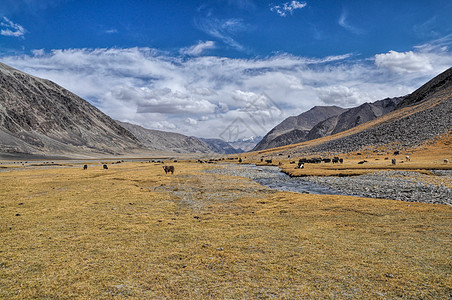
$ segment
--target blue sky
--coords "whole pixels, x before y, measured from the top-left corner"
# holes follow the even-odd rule
[[[254,1],[250,0],[166,1],[1,0],[0,5],[0,61],[34,75],[50,79],[86,99],[114,118],[142,125],[148,128],[167,130],[198,136],[231,139],[264,134],[288,115],[296,115],[315,105],[336,105],[347,107],[388,97],[404,95],[452,65],[451,45],[452,41],[452,1]],[[235,136],[224,134],[235,124],[242,124]]]

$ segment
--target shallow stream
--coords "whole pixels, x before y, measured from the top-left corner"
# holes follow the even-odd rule
[[[299,177],[292,177],[280,171],[279,167],[273,166],[261,166],[241,164],[242,165],[228,165],[228,167],[223,169],[215,169],[207,171],[208,173],[223,174],[248,178],[260,184],[268,187],[272,189],[302,193],[344,195],[344,193],[331,188],[316,183],[310,182]]]

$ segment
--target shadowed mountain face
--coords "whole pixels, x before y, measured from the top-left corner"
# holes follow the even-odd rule
[[[266,149],[288,145],[303,142],[338,133],[347,130],[356,126],[377,118],[394,110],[396,106],[403,98],[389,98],[371,103],[365,103],[357,107],[348,109],[343,109],[335,106],[327,107],[316,107],[296,117],[290,117],[277,126],[267,134],[265,143],[258,145],[260,149]],[[295,120],[302,120],[304,126],[300,126]],[[316,118],[313,114],[319,114]],[[259,150],[257,146],[254,150]]]
[[[64,156],[98,154],[102,155],[109,154],[119,154],[135,150],[139,150],[141,146],[136,138],[128,131],[119,125],[109,117],[83,99],[50,81],[38,78],[19,71],[0,63],[0,152],[6,155],[13,154],[60,155]]]
[[[418,104],[423,101],[427,100],[432,95],[443,90],[447,90],[452,84],[452,68],[448,69],[434,78],[406,97],[397,105],[397,109]]]
[[[264,137],[256,146],[253,150],[261,150],[290,144],[296,142],[304,137],[316,124],[329,118],[340,114],[347,110],[336,106],[316,106],[311,109],[297,116],[293,116],[289,117],[275,127],[269,132]],[[286,137],[283,135],[289,133]],[[294,132],[290,131],[297,130]]]

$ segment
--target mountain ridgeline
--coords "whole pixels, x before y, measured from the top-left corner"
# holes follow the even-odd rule
[[[5,156],[22,156],[27,155],[56,156],[70,154],[77,156],[90,152],[94,154],[111,155],[142,150],[141,146],[136,138],[128,131],[119,125],[115,121],[81,98],[51,81],[38,78],[19,71],[0,63],[0,152]]]
[[[210,153],[214,152],[229,153],[233,151],[229,145],[222,145],[228,149],[223,149],[216,144],[212,145],[194,137],[188,137],[180,134],[147,129],[126,123],[117,122],[83,99],[51,81],[35,77],[0,63],[0,157],[6,158],[27,157],[99,157],[123,155],[151,155],[156,152],[191,153]]]
[[[398,97],[394,98],[389,98],[370,103],[365,103],[354,108],[346,109],[335,106],[317,106],[308,111],[297,116],[289,117],[270,131],[263,139],[253,150],[261,150],[283,146],[307,141],[339,133],[382,116],[396,109],[398,103],[405,97]]]
[[[315,142],[299,144],[265,151],[274,154],[300,155],[310,153],[348,153],[365,149],[372,149],[377,152],[382,147],[392,150],[399,150],[416,148],[424,144],[432,144],[439,138],[448,140],[452,134],[452,68],[449,68],[407,96],[395,98],[391,98],[364,104],[346,111],[337,116],[332,117],[315,125],[308,134],[297,140],[298,136],[291,140],[297,143],[316,138]],[[296,134],[296,128],[292,133]]]
[[[334,106],[317,106],[297,116],[289,117],[274,128],[266,136],[239,141],[233,144],[217,139],[201,139],[180,134],[148,129],[135,125],[114,120],[83,99],[51,81],[35,77],[0,63],[0,158],[14,158],[65,157],[73,158],[102,157],[123,155],[138,156],[151,156],[155,154],[170,153],[230,154],[253,149],[261,151],[267,149],[313,140],[320,141],[308,146],[313,151],[351,151],[372,145],[378,146],[388,144],[406,147],[414,146],[444,134],[451,133],[452,113],[452,67],[440,74],[409,95],[396,98],[389,98],[347,109]],[[321,139],[331,136],[326,142]],[[291,150],[293,154],[299,150]]]

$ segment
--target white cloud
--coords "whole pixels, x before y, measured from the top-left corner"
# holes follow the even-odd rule
[[[110,28],[112,29],[108,29],[104,31],[104,33],[109,34],[113,34],[118,33],[118,30],[114,28]]]
[[[213,41],[207,41],[203,42],[201,41],[196,45],[194,45],[190,47],[181,49],[180,53],[183,54],[191,56],[198,56],[202,54],[207,50],[216,48],[215,47],[215,42]]]
[[[361,29],[351,25],[347,22],[348,15],[347,11],[343,10],[341,15],[338,21],[338,24],[345,29],[353,33],[358,35],[366,33]]]
[[[193,126],[198,124],[198,121],[192,118],[186,118],[185,121],[185,123],[189,125],[193,125]]]
[[[20,25],[13,22],[7,18],[3,16],[3,21],[0,22],[0,28],[1,26],[0,34],[4,36],[21,37],[25,35],[26,30]]]
[[[220,40],[226,44],[234,48],[239,51],[246,51],[245,47],[235,40],[234,36],[238,34],[237,33],[245,31],[247,28],[243,22],[243,20],[234,18],[230,19],[223,19],[221,20],[210,16],[203,18],[199,19],[195,24],[197,28],[209,35]]]
[[[292,1],[284,3],[281,5],[276,5],[271,7],[270,10],[275,12],[282,17],[286,17],[288,13],[292,15],[294,10],[303,8],[308,5],[307,4],[306,2]]]
[[[321,101],[325,104],[330,105],[336,105],[348,107],[356,106],[359,103],[367,102],[372,100],[372,97],[362,92],[355,88],[340,85],[338,86],[329,86],[317,89],[318,96]]]
[[[379,54],[375,55],[375,63],[377,67],[386,69],[396,73],[413,72],[423,72],[430,71],[433,69],[431,61],[429,56],[422,53],[415,53],[412,51],[403,52],[399,52],[391,50],[387,53]]]
[[[237,136],[244,138],[253,135],[263,135],[287,116],[299,114],[316,105],[337,105],[346,107],[389,97],[405,95],[421,85],[431,78],[452,65],[452,55],[442,47],[425,47],[414,49],[411,54],[390,52],[365,60],[358,60],[349,55],[344,55],[321,58],[309,58],[283,54],[265,58],[241,59],[207,56],[175,56],[149,48],[107,49],[72,49],[47,51],[35,50],[32,55],[1,57],[1,61],[18,69],[36,76],[52,80],[80,96],[89,100],[112,118],[124,121],[130,121],[148,128],[174,131],[188,135],[204,137]],[[425,59],[418,63],[412,56]],[[428,61],[430,67],[423,65]]]

